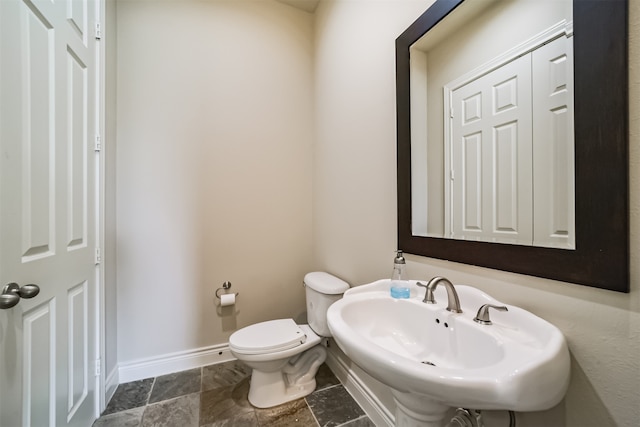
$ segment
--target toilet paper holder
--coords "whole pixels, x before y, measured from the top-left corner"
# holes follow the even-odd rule
[[[215,292],[215,294],[216,298],[220,299],[220,295],[219,292],[222,291],[226,291],[231,288],[231,282],[227,281],[225,281],[222,286],[222,287],[217,289]],[[240,295],[239,294],[237,291],[235,294],[236,297]]]

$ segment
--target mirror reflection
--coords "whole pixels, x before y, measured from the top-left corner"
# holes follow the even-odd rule
[[[468,0],[410,46],[411,182],[412,235],[419,236],[571,249],[575,249],[574,110],[573,71],[573,9],[571,0]]]

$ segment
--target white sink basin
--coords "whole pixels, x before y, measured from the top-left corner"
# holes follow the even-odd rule
[[[555,326],[520,308],[509,306],[507,312],[489,311],[493,325],[482,325],[472,321],[482,304],[505,305],[472,287],[460,285],[455,286],[464,313],[456,314],[446,311],[447,297],[444,287],[438,286],[435,291],[436,304],[423,304],[424,288],[417,287],[412,281],[412,299],[399,300],[391,298],[388,291],[389,281],[383,280],[351,289],[343,297],[329,308],[327,316],[330,329],[337,343],[349,358],[373,377],[392,388],[397,403],[409,407],[426,407],[421,401],[427,401],[443,411],[450,407],[461,407],[477,409],[500,409],[518,411],[532,411],[549,409],[561,401],[568,387],[570,362],[568,349],[563,335]]]

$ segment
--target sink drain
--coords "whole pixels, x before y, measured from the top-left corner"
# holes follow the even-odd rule
[[[420,363],[425,364],[431,366],[436,366],[435,364],[429,361],[423,361]]]

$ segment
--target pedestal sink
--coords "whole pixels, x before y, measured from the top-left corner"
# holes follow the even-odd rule
[[[329,308],[327,315],[329,327],[338,345],[351,360],[370,375],[391,388],[397,405],[395,426],[443,426],[446,412],[452,407],[494,410],[533,411],[549,409],[561,401],[568,387],[570,362],[568,349],[563,335],[555,326],[525,310],[509,305],[506,312],[490,311],[492,325],[479,324],[473,320],[479,308],[484,304],[505,305],[473,287],[461,285],[455,286],[463,313],[455,314],[446,310],[447,296],[444,289],[435,289],[436,304],[422,303],[425,290],[410,282],[412,298],[402,300],[392,299],[389,294],[389,279],[349,289],[343,297]]]

